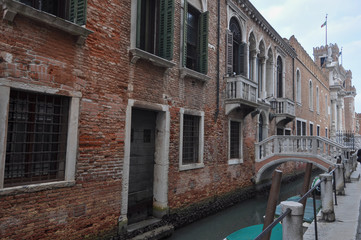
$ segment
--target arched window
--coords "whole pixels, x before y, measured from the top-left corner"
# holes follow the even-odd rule
[[[274,95],[274,70],[273,57],[273,53],[271,48],[269,48],[268,53],[268,58],[266,64],[266,85],[267,97],[273,97]]]
[[[246,44],[242,42],[242,34],[241,29],[237,20],[235,17],[232,17],[229,24],[229,30],[227,33],[227,73],[230,75],[236,74],[237,75],[246,75],[245,65],[246,63],[245,58],[246,54]]]
[[[319,99],[319,89],[320,88],[316,87],[316,108],[318,115],[320,113],[320,109],[318,108],[320,108]]]
[[[329,96],[325,95],[325,113],[327,119],[328,117],[328,97]]]
[[[249,79],[253,81],[257,81],[256,76],[257,78],[257,52],[256,39],[253,33],[254,32],[252,32],[249,37],[249,75]]]
[[[298,103],[301,103],[301,77],[300,72],[301,71],[297,70],[296,77],[296,99]]]
[[[278,56],[277,61],[277,96],[278,98],[282,98],[283,96],[283,67],[282,60],[280,56]]]
[[[312,110],[313,110],[313,85],[311,79],[309,82],[309,109]]]

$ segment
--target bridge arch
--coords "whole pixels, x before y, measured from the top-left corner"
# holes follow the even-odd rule
[[[313,159],[298,157],[285,157],[283,158],[279,158],[268,162],[262,165],[256,173],[255,177],[254,178],[256,184],[260,183],[264,180],[273,178],[272,177],[273,171],[280,165],[283,163],[291,161],[294,162],[300,162],[311,163],[321,169],[325,171],[327,171],[330,166],[334,166],[332,162],[327,163],[318,159]]]

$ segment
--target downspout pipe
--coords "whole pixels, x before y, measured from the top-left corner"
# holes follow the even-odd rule
[[[292,75],[293,81],[293,100],[294,104],[296,102],[295,95],[295,57],[292,58],[293,62],[293,77]]]
[[[218,0],[217,19],[217,68],[216,87],[216,109],[214,119],[216,123],[218,118],[219,113],[220,95],[220,0]]]

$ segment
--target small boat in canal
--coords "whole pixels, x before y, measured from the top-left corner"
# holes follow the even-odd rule
[[[260,225],[254,225],[244,228],[241,229],[235,232],[234,232],[225,238],[224,240],[252,240],[255,238],[262,232],[263,228],[263,224],[258,224]],[[313,207],[313,198],[307,198],[306,206],[304,214],[304,219],[303,217],[304,222],[310,223],[312,222],[314,218]],[[282,240],[282,225],[279,223],[273,228],[270,240]],[[289,198],[288,197],[287,201],[292,201],[297,202],[302,197],[298,196],[294,196]],[[276,208],[275,215],[276,218],[280,216],[281,212],[281,208],[279,204]],[[316,199],[316,213],[320,210],[321,206],[321,201],[318,199]]]
[[[263,228],[263,224],[257,224],[259,225],[254,225],[244,228],[241,229],[235,232],[234,232],[225,238],[224,240],[253,240],[262,232]],[[282,226],[279,222],[272,230],[270,240],[282,240]]]

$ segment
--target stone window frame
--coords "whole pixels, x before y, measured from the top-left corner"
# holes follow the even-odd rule
[[[317,124],[316,129],[316,136],[320,137],[321,135],[321,128],[319,124]]]
[[[320,97],[319,88],[320,87],[316,86],[316,111],[319,116],[320,113]]]
[[[328,138],[328,129],[329,128],[325,127],[325,137]]]
[[[162,67],[168,70],[169,69],[175,66],[175,63],[171,60],[166,59],[156,55],[157,54],[150,53],[137,47],[137,33],[138,25],[137,27],[138,15],[138,0],[132,0],[131,3],[131,21],[130,42],[130,47],[129,51],[131,55],[131,63],[136,64],[139,59],[142,59],[147,61],[158,67]],[[173,20],[174,18],[174,13],[173,15]],[[173,54],[173,49],[172,51],[172,56]]]
[[[313,131],[314,131],[314,127],[313,129],[314,126],[314,123],[311,121],[309,121],[309,136],[314,136]],[[312,127],[312,133],[311,130],[311,125]]]
[[[243,120],[238,119],[234,118],[230,118],[228,121],[228,164],[231,165],[241,164],[244,162],[243,157],[243,130],[242,125],[243,127]],[[232,158],[230,157],[231,145],[231,122],[238,122],[240,126],[239,135],[239,158]]]
[[[52,27],[59,29],[69,34],[77,37],[77,44],[83,45],[89,34],[94,32],[86,28],[77,24],[64,19],[34,8],[17,1],[13,0],[1,0],[0,3],[4,11],[3,18],[4,19],[10,22],[14,22],[14,18],[19,14],[29,18],[38,22],[40,22]]]
[[[301,81],[302,83],[301,78],[301,72],[297,67],[296,74],[296,98],[297,104],[302,105],[302,90]]]
[[[328,96],[329,95],[325,94],[325,115],[326,119],[328,119],[329,111]]]
[[[308,86],[309,94],[309,110],[312,111],[314,110],[313,105],[314,105],[313,100],[313,83],[311,79],[310,78]]]
[[[182,171],[203,168],[204,166],[203,158],[204,146],[204,113],[203,111],[180,108],[180,112],[179,110],[180,116],[180,130],[179,135],[180,133],[179,150],[179,170]],[[196,163],[187,164],[183,164],[182,160],[183,158],[183,132],[184,114],[198,116],[199,118],[199,137],[198,162]]]
[[[9,195],[18,193],[33,192],[54,188],[74,186],[75,184],[75,177],[78,142],[78,131],[79,117],[80,101],[82,94],[76,91],[70,91],[63,89],[59,89],[43,86],[13,82],[6,79],[0,79],[0,195]],[[66,163],[64,180],[42,183],[38,183],[4,188],[5,159],[6,155],[6,147],[8,108],[10,96],[10,89],[15,89],[49,94],[60,95],[70,97],[67,135],[66,154]]]
[[[294,135],[299,136],[307,136],[307,129],[308,131],[307,126],[307,120],[301,118],[297,118],[295,119],[296,129],[296,134]],[[301,135],[297,135],[297,121],[301,122]],[[303,125],[304,127],[305,125],[305,130],[303,131]],[[305,133],[305,135],[303,135],[303,133],[304,131]],[[305,124],[302,124],[303,123]]]

